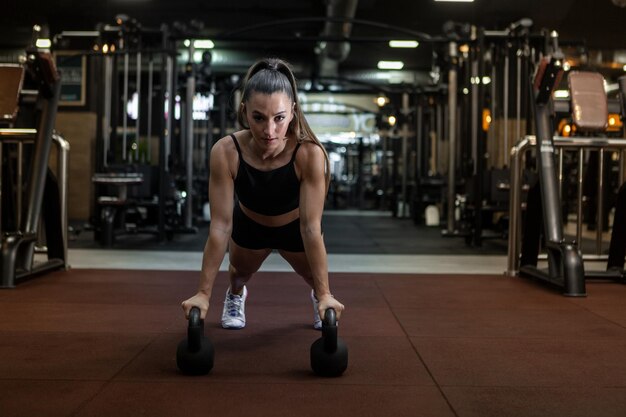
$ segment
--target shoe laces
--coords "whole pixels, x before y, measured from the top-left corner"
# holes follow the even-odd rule
[[[241,307],[243,303],[243,297],[230,294],[227,298],[227,307],[228,315],[232,317],[236,317],[240,315],[240,313]]]

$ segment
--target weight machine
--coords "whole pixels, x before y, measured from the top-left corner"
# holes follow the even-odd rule
[[[536,74],[534,85],[536,137],[529,136],[518,142],[511,155],[511,215],[508,274],[535,278],[561,289],[566,296],[586,296],[586,279],[598,279],[626,282],[623,275],[625,244],[622,231],[626,214],[626,188],[620,188],[615,215],[614,231],[611,237],[607,267],[604,271],[585,268],[584,262],[601,260],[602,245],[603,198],[597,199],[596,254],[592,256],[582,254],[580,248],[582,241],[583,203],[583,176],[586,151],[597,151],[599,160],[599,174],[597,178],[598,195],[602,196],[605,185],[604,151],[611,150],[623,154],[626,144],[625,140],[607,137],[608,106],[603,77],[595,72],[574,71],[568,74],[569,101],[555,101],[552,97],[552,92],[559,83],[562,73],[563,56],[555,45],[551,59],[543,61]],[[576,240],[568,242],[564,237],[562,203],[563,155],[566,150],[576,152],[578,158],[577,175],[577,214]],[[523,156],[532,145],[536,148],[539,184],[529,190],[523,234],[521,220],[520,175]],[[553,116],[559,113],[570,114],[578,135],[574,137],[553,136],[556,129]],[[537,268],[540,239],[542,234],[547,252],[548,270]],[[626,90],[626,82],[621,79],[622,99]],[[556,45],[556,33],[552,36]]]
[[[55,122],[60,92],[60,78],[51,55],[30,46],[26,51],[25,64],[0,64],[0,124],[7,126],[0,128],[0,227],[2,233],[0,264],[2,273],[0,288],[13,288],[17,283],[47,271],[66,267],[67,257],[67,159],[69,146],[62,136],[53,130]],[[56,177],[47,166],[53,142],[58,148],[58,172]],[[44,232],[45,238],[47,259],[43,261],[35,260],[36,245]],[[45,227],[41,229],[42,220]]]

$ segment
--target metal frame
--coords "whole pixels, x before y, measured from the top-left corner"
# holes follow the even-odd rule
[[[536,136],[530,135],[520,140],[511,150],[510,158],[511,166],[510,212],[509,237],[506,275],[515,276],[519,271],[519,259],[521,251],[521,215],[522,171],[526,152],[537,145]],[[582,237],[582,209],[583,154],[585,150],[610,151],[619,151],[621,157],[626,149],[626,141],[622,139],[615,139],[603,137],[568,137],[554,136],[553,141],[554,147],[562,152],[568,150],[576,150],[579,154],[578,164],[577,215],[576,242],[580,242]],[[583,254],[583,260],[597,261],[606,260],[607,256],[601,254],[602,228],[596,227],[596,254]],[[598,179],[598,192],[601,196],[604,186],[601,174]],[[599,214],[603,209],[602,198],[598,198],[598,206]],[[600,171],[604,167],[600,159]],[[562,173],[562,166],[559,166],[559,173]]]

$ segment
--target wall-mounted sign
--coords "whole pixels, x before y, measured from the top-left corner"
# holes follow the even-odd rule
[[[56,61],[56,65],[61,75],[61,89],[59,105],[66,106],[84,106],[86,102],[86,57],[79,53],[64,51],[55,53]]]

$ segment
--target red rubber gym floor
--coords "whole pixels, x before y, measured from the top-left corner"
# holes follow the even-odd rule
[[[94,270],[78,269],[51,273],[0,293],[0,416],[256,416],[461,416],[465,417],[510,416],[626,416],[626,285],[588,282],[588,298],[567,298],[538,284],[518,278],[490,275],[332,274],[332,291],[347,307],[338,331],[349,347],[349,366],[342,378],[326,379],[315,376],[309,368],[309,346],[320,334],[311,328],[312,310],[305,283],[293,273],[258,273],[248,286],[247,327],[239,332],[220,329],[219,320],[226,283],[224,272],[218,278],[206,330],[216,349],[214,368],[208,376],[189,377],[179,374],[175,361],[176,347],[187,331],[179,301],[191,295],[197,285],[197,272]]]

